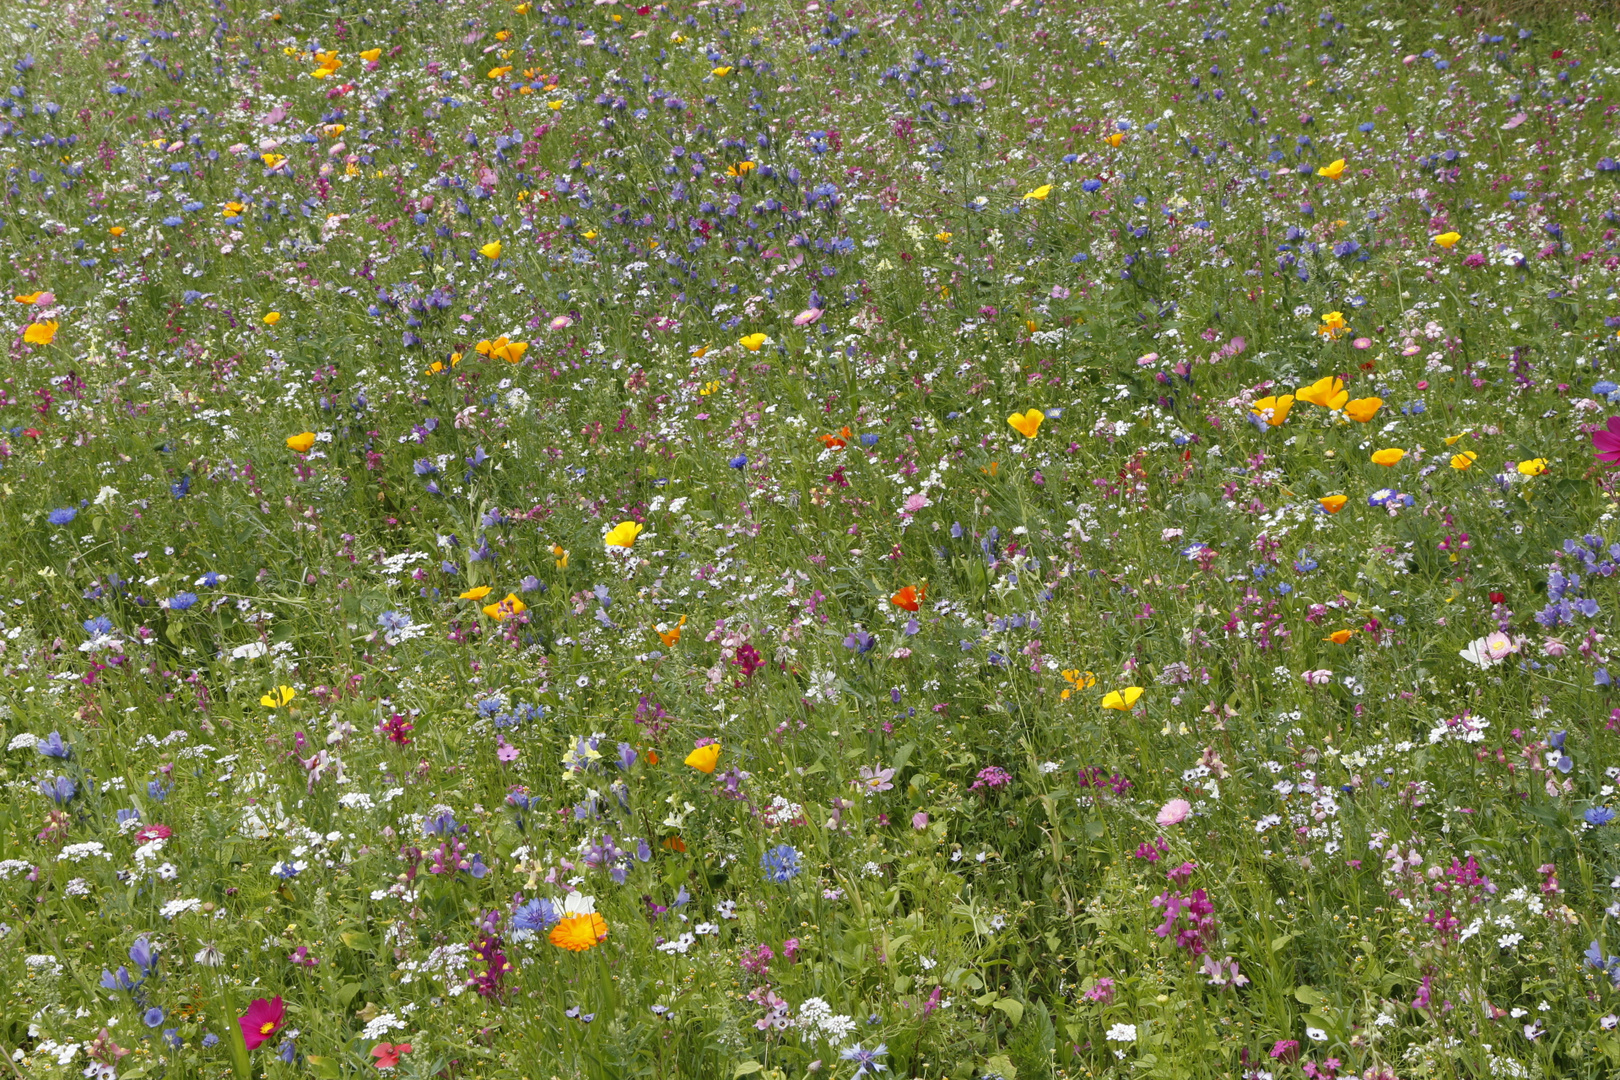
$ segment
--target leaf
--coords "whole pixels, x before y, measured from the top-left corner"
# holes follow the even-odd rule
[[[1002,1076],[1007,1080],[1016,1080],[1017,1069],[1006,1055],[1000,1054],[988,1057],[983,1072]]]
[[[913,741],[903,744],[896,752],[891,766],[897,775],[904,767],[916,748],[916,743]]]
[[[1286,946],[1289,942],[1299,936],[1298,932],[1289,932],[1278,937],[1272,940],[1269,947],[1272,953],[1276,953]]]
[[[1309,1007],[1314,1008],[1322,1004],[1325,999],[1321,992],[1310,986],[1301,986],[1296,988],[1294,995],[1297,1001]]]
[[[738,1065],[734,1071],[734,1078],[752,1074],[763,1070],[764,1066],[759,1061],[749,1060]]]
[[[361,991],[362,987],[361,983],[350,983],[331,993],[331,999],[334,1005],[340,1010],[346,1010],[357,994]]]
[[[348,931],[340,934],[340,938],[344,945],[356,951],[374,951],[376,946],[370,935],[363,931]]]
[[[334,1080],[341,1076],[341,1069],[337,1060],[333,1058],[307,1054],[306,1059],[317,1076],[330,1080]]]
[[[1024,1005],[1015,999],[1009,998],[1002,998],[993,1002],[993,1006],[1007,1014],[1013,1027],[1017,1027],[1023,1018],[1024,1010]]]

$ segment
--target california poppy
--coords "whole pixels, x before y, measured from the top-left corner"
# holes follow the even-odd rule
[[[374,63],[378,61],[381,55],[382,50],[379,48],[372,49],[363,51],[358,54],[361,59],[368,63]]]
[[[459,598],[477,601],[482,599],[489,594],[493,589],[489,586],[478,586],[459,594]]]
[[[55,320],[31,323],[24,330],[23,341],[29,344],[47,345],[52,343],[59,327],[59,322]]]
[[[1296,389],[1296,396],[1298,400],[1336,411],[1344,407],[1348,399],[1348,392],[1344,390],[1344,383],[1335,376],[1327,376],[1306,387]]]
[[[890,601],[893,605],[909,612],[916,613],[920,608],[920,602],[925,599],[926,585],[919,587],[908,585],[902,588],[890,597]]]
[[[1316,175],[1326,178],[1336,180],[1340,178],[1345,170],[1346,164],[1345,159],[1336,159],[1336,160],[1318,169]]]
[[[263,321],[266,325],[273,326],[277,324],[282,318],[281,313],[274,311],[270,311],[263,316]]]
[[[1386,448],[1375,452],[1371,456],[1371,461],[1382,466],[1391,467],[1397,464],[1404,458],[1406,451],[1400,448]]]
[[[711,73],[714,77],[723,78],[730,74],[733,69],[729,66],[721,66],[712,69]]]
[[[1045,418],[1045,413],[1041,409],[1031,408],[1021,414],[1016,413],[1008,417],[1008,424],[1028,439],[1035,438],[1041,425]]]
[[[1348,330],[1348,325],[1341,312],[1334,311],[1321,316],[1322,325],[1317,328],[1317,333],[1334,340]]]
[[[1450,458],[1449,465],[1455,470],[1464,471],[1471,467],[1477,459],[1478,453],[1471,451],[1463,451]]]
[[[1284,423],[1295,400],[1294,395],[1282,395],[1280,396],[1269,396],[1256,400],[1251,406],[1251,413],[1262,419],[1271,427],[1276,427]]]
[[[1340,645],[1346,644],[1356,631],[1352,629],[1341,629],[1335,631],[1326,638],[1324,640]]]
[[[260,698],[261,706],[272,709],[289,705],[296,696],[296,690],[290,686],[281,685]]]
[[[1045,184],[1025,193],[1023,197],[1026,200],[1043,200],[1048,197],[1052,190],[1052,185]]]
[[[830,449],[838,450],[846,447],[848,440],[853,437],[850,430],[847,426],[842,428],[840,432],[835,434],[824,434],[817,439]]]
[[[1101,701],[1101,708],[1119,711],[1128,711],[1133,708],[1135,704],[1145,691],[1142,687],[1130,686],[1123,689],[1109,692]]]
[[[667,631],[658,630],[654,631],[666,647],[673,647],[678,643],[682,635],[682,629],[686,621],[686,616],[682,615],[676,626]]]
[[[606,546],[628,548],[632,547],[635,540],[645,528],[642,524],[631,521],[625,521],[618,524],[604,536],[604,542]]]
[[[716,767],[721,751],[721,744],[716,741],[695,748],[684,760],[684,764],[706,774],[712,774]]]
[[[479,250],[482,255],[491,260],[495,260],[499,258],[502,252],[502,244],[498,239],[481,246]]]
[[[1521,475],[1532,477],[1542,475],[1548,471],[1549,465],[1545,458],[1536,458],[1518,463],[1517,470]]]
[[[1336,514],[1348,503],[1348,497],[1342,494],[1336,494],[1320,498],[1318,501],[1323,510],[1329,514]]]
[[[1449,231],[1432,237],[1433,242],[1447,250],[1451,250],[1459,242],[1461,238],[1460,234],[1454,231]]]
[[[1365,423],[1371,420],[1383,406],[1383,400],[1378,397],[1365,398],[1352,400],[1346,403],[1343,410],[1345,415],[1359,423]]]
[[[758,352],[769,339],[767,334],[762,333],[753,333],[740,338],[738,343],[751,352]]]
[[[527,610],[527,605],[513,593],[509,593],[506,597],[494,604],[487,605],[482,609],[485,614],[496,621],[502,621],[509,617],[519,614]]]
[[[316,437],[314,433],[306,431],[286,438],[285,443],[288,448],[300,454],[307,453],[313,446],[316,441]]]

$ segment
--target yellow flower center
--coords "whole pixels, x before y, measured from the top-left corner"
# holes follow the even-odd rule
[[[276,1025],[274,1021],[268,1021],[261,1025],[259,1032],[262,1035],[269,1035],[274,1032]]]

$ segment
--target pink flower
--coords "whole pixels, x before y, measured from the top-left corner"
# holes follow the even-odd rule
[[[506,742],[503,736],[498,738],[497,757],[500,762],[507,763],[514,761],[519,757],[519,750],[514,746]]]
[[[1613,464],[1620,463],[1620,416],[1608,417],[1606,430],[1594,431],[1591,436],[1598,460]]]
[[[148,826],[136,834],[136,844],[145,844],[155,839],[168,839],[172,834],[172,830],[168,826],[161,824],[154,824]]]
[[[554,331],[566,329],[573,324],[573,320],[567,315],[559,315],[550,321],[549,328]]]
[[[1160,809],[1156,817],[1156,823],[1161,826],[1167,826],[1177,824],[1185,820],[1191,812],[1191,804],[1185,799],[1176,798],[1169,801]]]
[[[809,308],[796,315],[793,320],[793,325],[798,326],[804,326],[818,321],[821,317],[823,313],[823,309],[817,308]]]
[[[1359,350],[1364,350],[1370,348],[1372,344],[1371,339],[1364,337],[1357,337],[1352,341],[1352,345]]]
[[[285,1014],[283,999],[278,996],[272,999],[253,999],[243,1016],[238,1019],[247,1049],[251,1051],[271,1039],[282,1027]]]
[[[408,1054],[412,1051],[411,1044],[405,1043],[392,1045],[382,1041],[369,1052],[375,1058],[377,1067],[382,1070],[391,1069],[397,1066],[401,1055]]]
[[[911,824],[914,829],[920,831],[926,828],[929,823],[929,815],[925,812],[919,811],[911,817]]]

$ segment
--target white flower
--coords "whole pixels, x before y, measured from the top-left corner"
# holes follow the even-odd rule
[[[182,914],[200,909],[202,902],[198,899],[185,899],[181,898],[166,903],[160,908],[160,913],[165,919],[172,920]]]
[[[363,1036],[368,1041],[380,1039],[390,1031],[397,1029],[404,1029],[407,1025],[396,1017],[394,1013],[386,1012],[378,1015],[365,1025]]]
[[[563,905],[564,916],[590,915],[595,913],[594,896],[586,895],[576,891],[572,891],[564,898]]]
[[[1328,1037],[1328,1033],[1322,1029],[1314,1027],[1307,1027],[1306,1030],[1307,1037],[1313,1041],[1320,1042],[1326,1041]]]
[[[1136,1041],[1137,1035],[1136,1025],[1120,1023],[1116,1023],[1108,1029],[1104,1037],[1108,1041],[1128,1043]]]
[[[669,954],[679,953],[684,955],[695,942],[697,937],[690,933],[683,933],[680,937],[663,943],[657,946],[658,950]]]

